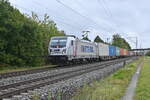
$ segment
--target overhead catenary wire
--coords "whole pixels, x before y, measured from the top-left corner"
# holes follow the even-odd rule
[[[59,0],[56,0],[57,2],[61,4],[67,8],[71,10],[77,14],[87,19],[90,19],[87,17],[85,16],[80,13],[72,8],[63,3]],[[104,9],[108,16],[111,18],[113,17],[111,12],[109,8],[105,6],[106,4],[104,0],[102,0],[103,6]],[[99,25],[96,23],[91,19],[90,20],[93,22],[94,22],[95,25]],[[114,28],[116,32],[116,28],[114,26],[112,29]],[[114,23],[112,23],[116,26],[118,26]],[[126,32],[125,34],[128,36],[128,34]],[[101,0],[97,0],[99,1]],[[106,30],[107,30],[107,29],[106,28]],[[128,38],[127,37],[127,39],[128,39]]]
[[[84,18],[86,20],[92,21],[90,22],[97,26],[100,26],[100,28],[108,32],[110,32],[110,30],[108,30],[108,29],[101,26],[93,20],[89,18],[88,17],[83,15],[69,6],[65,4],[59,0],[56,0],[58,3],[69,9],[73,12]]]
[[[120,33],[118,34],[122,36],[124,35],[124,38],[129,41],[135,45],[135,49],[136,48],[138,47],[137,40],[138,42],[138,38],[136,37],[131,37],[126,33]],[[136,38],[136,40],[135,41],[130,38]],[[121,35],[121,34],[122,34],[123,35]],[[125,34],[126,34],[126,35],[125,36]]]
[[[60,20],[56,19],[55,18],[55,22],[59,22],[61,24],[66,25],[72,28],[72,29],[76,28],[75,29],[81,30],[82,28],[77,27],[71,24],[69,24]],[[29,13],[33,12],[37,13],[36,12],[23,7],[13,3],[10,4],[12,4],[17,8],[22,8],[20,9],[24,10]],[[38,16],[43,17],[44,15],[40,13],[38,13]]]
[[[62,23],[66,25],[68,24],[69,25],[69,27],[72,26],[76,27],[76,29],[78,29],[78,30],[83,31],[84,29],[88,29],[90,26],[87,26],[87,24],[86,25],[82,25],[76,22],[75,22],[76,24],[73,25],[72,24],[68,24],[68,23]],[[63,20],[64,21],[63,16],[60,17],[58,15],[57,18],[61,19],[59,21],[55,19],[54,20],[58,21],[58,22],[62,22],[61,20]],[[41,4],[36,1],[35,1],[34,0],[32,1],[33,3],[38,5],[41,6]],[[45,8],[47,11],[52,12],[52,10],[47,7]],[[77,26],[75,26],[76,25],[80,26],[80,28],[77,28]],[[43,5],[45,7],[45,5]],[[34,2],[33,1],[34,1]],[[85,23],[85,22],[84,22]]]
[[[112,19],[114,19],[113,14],[112,14],[110,9],[107,5],[105,1],[106,0],[98,0],[99,4],[102,4],[102,6],[107,16],[111,18]],[[116,32],[117,29],[115,28],[116,27],[119,26],[115,23],[112,24],[116,26],[114,27],[114,28]],[[128,36],[128,35],[129,34],[125,33],[122,35],[120,36],[123,36],[125,34]],[[132,40],[130,40],[127,38],[130,42]],[[124,38],[126,37],[125,35]]]
[[[112,29],[108,31],[106,32],[110,33],[110,31],[113,30],[117,31],[116,30],[115,27],[111,27],[111,28]],[[112,13],[110,17],[108,14],[106,15],[110,18],[112,15]],[[107,13],[106,11],[108,10],[104,8],[105,9],[105,13]],[[78,4],[82,5],[81,4],[79,1]],[[77,2],[77,0],[75,1]],[[83,8],[83,5],[82,6]],[[104,33],[104,35],[105,35],[105,34]]]
[[[106,3],[105,0],[101,0],[104,4],[105,9],[107,10],[107,12],[110,14],[111,18],[113,18],[113,16],[110,9],[107,5]],[[136,41],[134,41],[131,38],[129,38],[130,36],[127,33],[123,33],[123,35],[121,35],[122,36],[124,35],[124,38],[126,38],[127,40],[135,44],[137,44]],[[114,25],[119,26],[117,24]],[[137,48],[137,46],[136,47]],[[100,0],[99,0],[100,1]],[[124,35],[125,34],[125,35]]]
[[[100,5],[102,5],[103,8],[107,16],[110,17],[112,16],[106,7],[103,0],[97,0]]]
[[[57,13],[55,10],[55,12],[47,7],[46,5],[43,5],[44,7],[41,8],[43,8],[48,11],[48,12],[52,14],[51,12],[53,12],[53,14]],[[33,3],[37,5],[39,6],[37,7],[41,7],[42,3],[41,5],[39,2],[38,2],[34,0],[32,0]],[[56,17],[64,21],[66,18],[64,19],[62,15],[60,16],[58,16]],[[81,25],[79,23],[75,22],[76,24]],[[72,18],[70,17],[68,17],[68,20]],[[72,19],[72,21],[73,21],[73,20]]]
[[[67,4],[61,3],[65,5],[65,8],[67,6],[68,9],[72,9],[73,12],[79,15],[85,19],[90,21],[91,24],[99,26],[95,21],[90,18],[88,18],[88,17],[83,15],[79,12],[75,10],[69,6],[66,5]],[[67,26],[72,28],[73,30],[74,28],[78,30],[83,30],[84,28],[85,27],[79,28],[81,27],[77,27],[74,25],[64,22],[64,19],[63,21],[59,19],[55,20],[57,19],[54,20],[60,23],[60,24],[67,25]],[[23,9],[29,12],[29,11],[34,12],[26,8],[20,6],[19,8]],[[103,29],[109,31],[105,28],[103,28]],[[131,39],[127,39],[130,40],[131,42]],[[125,33],[125,34],[129,35],[126,33]],[[60,0],[55,0],[58,1]],[[42,16],[41,14],[40,16]],[[39,13],[38,14],[39,16]],[[86,26],[86,25],[85,24],[85,26]]]
[[[106,1],[105,0],[101,0],[103,3],[105,7],[106,5],[106,8],[110,16],[113,17],[113,15],[110,9],[107,5]]]
[[[74,0],[76,4],[78,4],[81,8],[82,6],[82,9],[86,11],[86,9],[83,9],[87,6],[85,6],[80,2],[78,1],[80,0]],[[110,31],[114,29],[112,27],[111,30],[108,30]],[[110,33],[108,31],[106,32]],[[105,26],[104,24],[103,26]],[[99,33],[98,31],[97,33]],[[103,35],[105,35],[104,33]],[[89,11],[87,11],[87,12],[88,12]]]
[[[94,20],[90,19],[87,17],[79,13],[70,7],[69,8],[70,10],[71,8],[73,12],[85,18],[84,19],[86,18],[87,21],[88,19],[92,21]],[[89,29],[90,26],[85,25],[81,28],[78,28],[78,29],[82,30]],[[65,23],[61,21],[56,20],[58,21],[56,22],[60,22],[64,24],[69,26],[69,27],[73,26],[73,25],[66,23]],[[27,11],[31,11],[25,8],[21,7],[19,7],[21,8],[26,10]],[[103,30],[105,30],[110,31],[106,29],[108,28],[103,28]],[[98,24],[94,22],[94,25],[98,25]],[[37,3],[34,2],[34,3],[39,5],[39,3],[35,2]],[[42,16],[41,14],[40,16]],[[32,10],[32,12],[33,12],[33,11]],[[35,11],[34,10],[34,12],[35,12]],[[39,16],[39,13],[38,14]],[[58,17],[57,16],[57,18],[58,18]],[[76,29],[77,29],[77,28],[76,28]]]
[[[105,14],[109,17],[107,18],[114,19],[113,15],[111,11],[107,5],[108,4],[104,1],[106,0],[97,0],[100,5],[102,5],[102,9],[103,7]],[[112,23],[112,22],[110,23],[114,26],[112,28],[116,31],[117,30],[116,27],[119,26],[115,23]]]

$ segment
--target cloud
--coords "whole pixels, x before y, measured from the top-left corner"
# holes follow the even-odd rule
[[[150,37],[149,33],[150,31],[149,27],[150,25],[149,19],[150,17],[150,7],[149,5],[150,1],[148,0],[60,0],[63,4],[59,3],[55,0],[44,0],[40,1],[34,0],[10,0],[11,3],[19,9],[23,13],[31,14],[31,10],[35,12],[40,16],[44,15],[46,12],[50,17],[50,18],[56,22],[58,27],[63,30],[67,33],[69,34],[73,34],[79,37],[83,36],[81,32],[84,30],[88,30],[92,32],[89,35],[92,40],[97,36],[95,35],[100,35],[104,40],[111,37],[115,33],[120,33],[131,44],[133,48],[135,47],[134,43],[127,39],[127,37],[138,37],[139,41],[139,46],[142,42],[142,47],[149,47],[150,41],[148,37]]]

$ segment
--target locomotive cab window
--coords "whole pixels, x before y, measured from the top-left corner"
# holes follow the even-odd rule
[[[51,41],[51,45],[50,43],[51,48],[58,48],[56,47],[61,48],[66,47],[67,39],[68,38],[53,38]]]

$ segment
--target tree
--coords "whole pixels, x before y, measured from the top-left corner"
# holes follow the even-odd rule
[[[45,59],[41,57],[43,56],[47,56],[48,54],[47,49],[48,51],[48,43],[50,39],[52,36],[61,35],[65,35],[63,31],[59,31],[57,27],[56,28],[56,23],[49,19],[49,15],[48,17],[45,13],[43,20],[39,20],[38,16],[36,14],[32,13],[32,17],[27,17],[26,15],[19,13],[21,12],[17,9],[13,8],[7,0],[0,0],[0,64],[10,65],[19,66],[35,66],[40,65],[45,63],[44,60]]]
[[[113,37],[112,45],[122,48],[127,49],[129,49],[130,51],[131,47],[127,41],[118,34],[117,34],[113,35]]]
[[[45,14],[43,19],[41,20],[39,20],[38,16],[36,16],[38,15],[32,12],[32,17],[31,15],[30,19],[36,21],[38,23],[39,29],[40,30],[38,30],[41,35],[43,42],[42,40],[43,44],[44,52],[44,56],[47,56],[48,55],[48,51],[47,48],[48,50],[48,45],[51,37],[54,36],[64,36],[65,34],[66,33],[62,30],[59,31],[57,27],[55,22],[49,19],[50,17],[46,14]]]
[[[19,12],[19,10],[15,9],[11,6],[10,5],[8,1],[3,0],[1,1],[0,2],[0,24],[1,29],[0,32],[0,37],[3,42],[3,49],[0,50],[1,51],[0,58],[1,63],[12,65],[25,66],[23,65],[33,66],[42,64],[42,58],[34,57],[37,56],[41,56],[43,53],[42,42],[41,44],[42,39],[41,36],[38,31],[38,24],[34,21],[28,18],[24,15]]]
[[[104,42],[99,36],[95,36],[97,37],[94,39],[94,42],[100,43],[98,42],[104,43]]]
[[[146,56],[150,56],[150,51],[146,53]]]

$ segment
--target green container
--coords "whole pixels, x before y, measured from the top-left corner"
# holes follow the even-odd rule
[[[116,56],[120,56],[120,48],[118,47],[116,47]]]

